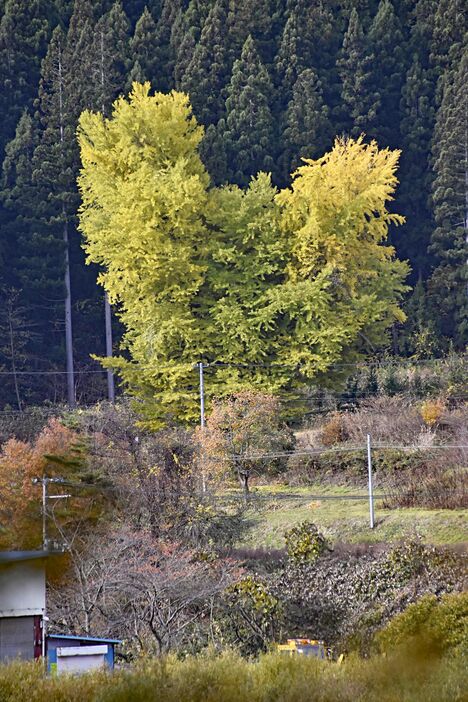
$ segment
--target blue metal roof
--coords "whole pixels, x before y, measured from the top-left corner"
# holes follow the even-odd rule
[[[86,641],[90,641],[104,643],[108,643],[121,644],[122,640],[103,638],[96,637],[80,636],[60,634],[47,634],[47,638],[60,639],[73,640]]]

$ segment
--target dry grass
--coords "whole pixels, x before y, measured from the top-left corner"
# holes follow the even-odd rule
[[[154,659],[141,663],[132,669],[117,671],[112,674],[98,673],[76,677],[68,676],[56,678],[44,677],[40,666],[32,664],[16,664],[0,669],[0,699],[4,702],[134,702],[355,702],[462,702],[467,699],[465,695],[467,677],[463,659],[422,659],[415,655],[395,655],[364,660],[351,657],[342,664],[299,657],[292,658],[271,654],[262,657],[256,662],[245,661],[231,652],[219,657],[209,656],[188,658],[182,661],[174,658]]]

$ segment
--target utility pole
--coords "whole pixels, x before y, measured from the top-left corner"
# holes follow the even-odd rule
[[[35,484],[41,484],[42,488],[42,535],[43,549],[44,551],[48,549],[47,529],[47,504],[48,500],[65,499],[71,497],[71,494],[49,495],[48,492],[48,483],[56,483],[60,484],[65,482],[63,478],[55,477],[57,478],[51,478],[44,476],[41,478],[33,478],[32,483]]]
[[[373,529],[374,527],[374,511],[373,492],[372,469],[371,441],[371,437],[370,434],[367,434],[367,451],[368,473],[368,482],[369,500],[370,522],[370,528]]]

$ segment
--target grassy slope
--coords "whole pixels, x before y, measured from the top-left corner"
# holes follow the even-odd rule
[[[278,548],[284,546],[283,531],[304,520],[313,521],[333,541],[358,542],[393,542],[408,536],[421,536],[425,542],[436,544],[454,544],[468,541],[468,515],[466,510],[436,510],[414,509],[384,510],[381,501],[375,503],[375,527],[372,531],[369,526],[369,510],[367,498],[361,501],[316,499],[316,495],[332,497],[343,495],[366,495],[364,490],[355,488],[315,486],[291,489],[287,486],[276,486],[255,487],[253,505],[247,515],[251,525],[242,541],[242,545],[259,547]]]

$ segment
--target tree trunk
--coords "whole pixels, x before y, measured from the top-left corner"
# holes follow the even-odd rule
[[[241,488],[243,492],[244,502],[247,503],[249,498],[249,476],[250,478],[249,472],[240,470],[238,470],[238,475]]]
[[[75,390],[74,371],[73,348],[72,320],[71,293],[70,267],[69,258],[68,225],[66,219],[64,223],[63,236],[65,247],[65,286],[66,290],[65,309],[65,325],[66,347],[66,363],[67,385],[67,393],[68,403],[70,407],[75,407]],[[63,216],[66,217],[65,211]]]
[[[21,414],[22,411],[22,405],[20,396],[17,372],[16,363],[16,357],[14,339],[14,335],[12,317],[12,303],[8,301],[7,306],[9,336],[11,359],[11,363],[14,381],[15,392],[17,401],[18,409]]]
[[[112,358],[113,354],[112,331],[111,306],[108,299],[107,292],[105,292],[104,300],[105,310],[105,323],[106,345],[106,358]],[[108,397],[109,402],[114,403],[115,399],[115,393],[114,374],[111,369],[107,369],[107,375]]]

